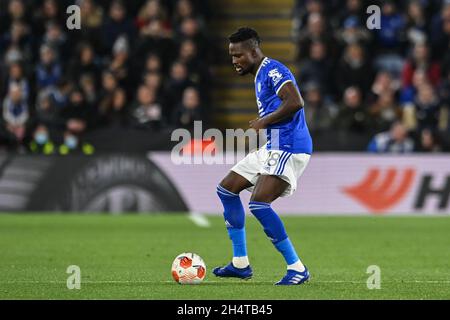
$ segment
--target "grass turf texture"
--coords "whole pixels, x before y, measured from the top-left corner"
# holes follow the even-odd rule
[[[0,222],[0,299],[450,299],[450,217],[282,217],[288,232],[301,257],[309,268],[312,275],[311,282],[303,286],[280,287],[272,285],[285,274],[285,262],[266,237],[257,221],[252,217],[247,218],[247,238],[249,255],[254,271],[254,278],[248,281],[216,278],[211,272],[213,267],[229,263],[231,256],[231,246],[221,217],[207,217],[211,224],[210,228],[200,228],[184,215],[142,215],[134,216],[1,214]],[[175,256],[184,251],[197,253],[205,260],[207,267],[206,279],[202,284],[194,286],[179,285],[171,279],[170,267]],[[81,269],[81,290],[69,290],[66,286],[67,275],[66,270],[69,265],[78,265]],[[368,276],[366,272],[368,265],[378,265],[381,269],[381,290],[368,290],[366,284]]]

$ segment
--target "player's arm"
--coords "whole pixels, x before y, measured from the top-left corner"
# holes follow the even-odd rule
[[[276,123],[291,117],[304,106],[304,101],[300,94],[296,88],[290,80],[284,84],[279,90],[278,95],[282,101],[280,105],[277,110],[261,118],[250,121],[250,126],[256,130],[266,128],[268,125]]]

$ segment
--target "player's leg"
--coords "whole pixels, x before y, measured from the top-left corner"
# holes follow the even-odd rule
[[[236,194],[238,194],[242,191],[252,186],[253,184],[248,180],[239,174],[233,171],[230,171],[223,179],[219,184],[221,186],[227,190]]]
[[[290,185],[284,180],[278,176],[274,175],[261,175],[258,180],[251,197],[250,206],[250,210],[262,225],[265,232],[276,248],[283,256],[287,264],[287,275],[280,281],[276,284],[300,284],[309,279],[309,272],[301,261],[294,247],[287,234],[283,223],[279,216],[271,207],[271,203],[283,194]]]
[[[221,181],[217,188],[218,195],[221,200],[224,207],[224,217],[230,240],[231,238],[233,249],[233,258],[232,262],[235,267],[240,268],[246,268],[249,264],[246,243],[245,220],[245,212],[241,201],[239,195],[240,192],[252,186],[252,184],[246,179],[235,172],[230,171],[228,175]]]
[[[234,171],[230,171],[228,175],[223,179],[217,187],[217,193],[224,207],[224,217],[227,230],[230,240],[232,241],[233,255],[232,263],[224,267],[215,268],[213,272],[216,276],[227,277],[250,278],[252,275],[252,271],[249,265],[246,243],[245,220],[245,212],[239,194],[243,190],[252,186],[249,180]]]

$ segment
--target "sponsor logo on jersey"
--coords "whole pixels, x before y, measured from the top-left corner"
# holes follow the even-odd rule
[[[275,86],[282,80],[282,74],[279,72],[277,68],[276,68],[269,71],[268,76],[272,79],[274,87]]]

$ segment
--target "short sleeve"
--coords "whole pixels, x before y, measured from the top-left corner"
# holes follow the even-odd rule
[[[271,68],[268,73],[268,76],[270,83],[274,90],[277,95],[279,91],[286,83],[290,82],[294,82],[294,78],[291,72],[285,67],[276,66],[278,67]]]

